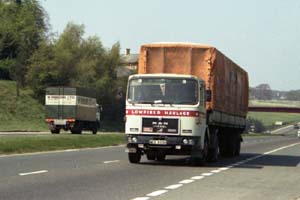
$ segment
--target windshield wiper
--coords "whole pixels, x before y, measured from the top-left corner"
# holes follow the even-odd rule
[[[175,102],[175,104],[184,104],[193,105],[197,103],[190,101],[189,101],[178,101],[180,102]]]

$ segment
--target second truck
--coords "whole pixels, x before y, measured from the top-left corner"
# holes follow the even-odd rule
[[[50,87],[46,89],[45,103],[46,117],[46,121],[52,134],[59,134],[62,129],[66,131],[70,130],[74,134],[81,134],[83,130],[90,130],[94,134],[96,134],[98,129],[100,126],[100,110],[99,106],[96,101],[96,92],[93,90],[85,88],[67,87]]]
[[[161,161],[165,159],[166,155],[190,155],[192,161],[204,163],[208,161],[217,161],[219,154],[226,156],[239,156],[242,138],[241,134],[245,128],[248,105],[248,76],[246,72],[217,49],[211,46],[186,43],[154,43],[141,46],[139,58],[138,74],[129,76],[126,103],[126,128],[128,158],[131,163],[139,163],[142,155],[146,155],[147,159]]]

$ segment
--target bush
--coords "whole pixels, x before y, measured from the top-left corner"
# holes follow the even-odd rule
[[[254,118],[248,117],[246,121],[246,125],[245,132],[251,132],[249,131],[253,132],[252,131],[254,132],[261,133],[265,131],[266,129],[266,128],[262,122],[262,121],[259,120]],[[250,129],[255,129],[253,130]]]

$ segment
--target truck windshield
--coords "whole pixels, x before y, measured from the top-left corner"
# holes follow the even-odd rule
[[[132,103],[151,104],[182,104],[193,105],[198,103],[198,82],[194,79],[190,79],[168,78],[135,78],[130,80],[129,84],[128,93],[128,102]]]

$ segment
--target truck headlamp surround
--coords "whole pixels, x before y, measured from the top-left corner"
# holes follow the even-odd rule
[[[183,144],[187,145],[189,141],[187,141],[189,140],[185,138],[182,140]]]
[[[137,143],[138,139],[136,137],[132,137],[132,141],[133,143]]]

